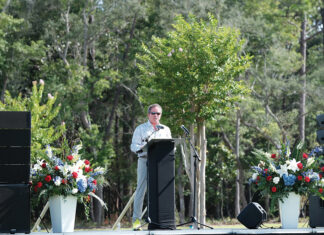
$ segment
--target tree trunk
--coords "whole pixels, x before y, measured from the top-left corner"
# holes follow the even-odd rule
[[[185,219],[185,210],[184,193],[184,187],[182,183],[182,178],[183,170],[182,166],[183,166],[181,161],[180,160],[179,166],[177,170],[178,178],[178,184],[179,202],[179,213],[180,223],[184,223]]]
[[[103,222],[104,216],[103,210],[102,206],[98,200],[93,200],[94,213],[94,217],[95,221],[97,224],[97,226],[101,226]],[[99,184],[96,193],[96,195],[102,199],[103,197],[103,187],[100,185]]]
[[[322,0],[322,6],[320,10],[320,12],[322,20],[322,25],[324,21],[324,0]],[[322,44],[323,56],[324,54],[324,31],[322,28]]]
[[[194,202],[194,196],[197,195],[194,189],[194,182],[196,179],[194,176],[194,155],[195,154],[192,148],[190,148],[190,161],[191,177],[190,184],[191,190],[190,199],[189,210],[190,216],[196,216],[196,211],[197,207],[196,206],[197,202],[198,201]],[[194,124],[191,124],[190,127],[190,137],[191,137],[190,141],[194,144],[195,139],[194,136]],[[196,204],[195,205],[195,206],[192,205]],[[195,212],[194,210],[195,207]]]
[[[5,74],[4,78],[3,87],[2,88],[1,95],[0,99],[2,103],[4,103],[5,93],[8,81],[8,78]]]
[[[299,137],[301,142],[305,142],[305,123],[306,103],[306,50],[307,46],[306,41],[306,14],[304,14],[304,18],[301,24],[300,45],[301,52],[302,56],[302,65],[300,74],[301,76],[301,84],[302,88],[301,89],[299,113]]]
[[[201,156],[200,154],[201,159],[200,166],[200,223],[205,224],[206,224],[206,184],[205,180],[206,160],[207,145],[206,134],[206,130],[205,121],[204,121],[199,125],[200,131],[199,130],[201,142],[200,140],[200,142]]]
[[[240,170],[241,167],[240,167],[239,150],[239,146],[240,136],[239,138],[240,132],[240,114],[239,110],[237,110],[236,125],[236,134],[235,139],[236,143],[235,148],[235,152],[237,164],[236,177],[236,184],[235,203],[235,217],[239,216],[240,210]]]

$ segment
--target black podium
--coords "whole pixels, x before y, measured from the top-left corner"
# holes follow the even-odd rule
[[[175,229],[175,181],[175,164],[174,149],[175,141],[172,139],[154,139],[149,141],[148,146],[148,156],[147,165],[148,173],[147,177],[148,189],[147,197],[148,197],[148,230],[161,229]]]
[[[0,111],[0,116],[0,233],[30,233],[30,190],[29,185],[30,163],[31,130],[31,112]]]

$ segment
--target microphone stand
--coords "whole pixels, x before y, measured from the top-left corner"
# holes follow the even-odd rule
[[[196,149],[192,143],[190,139],[189,140],[189,142],[191,147],[194,152],[194,177],[193,181],[194,185],[193,190],[193,197],[192,216],[190,217],[190,221],[181,224],[175,225],[177,226],[181,226],[186,225],[192,223],[194,224],[194,228],[200,229],[198,228],[198,224],[199,225],[207,227],[211,229],[213,229],[212,227],[201,223],[197,221],[196,214],[196,183],[197,165],[197,160],[200,161],[201,161]],[[186,139],[190,137],[189,133],[186,131],[185,130],[186,135]]]

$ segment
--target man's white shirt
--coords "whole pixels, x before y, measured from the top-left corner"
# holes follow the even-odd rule
[[[161,126],[164,128],[157,130],[155,130],[153,126],[150,122],[151,121],[147,121],[147,122],[140,125],[135,129],[132,140],[132,143],[130,147],[132,152],[137,153],[139,158],[140,157],[145,156],[147,155],[146,148],[144,148],[148,142],[152,139],[167,139],[172,138],[170,129],[167,126],[160,124],[157,126]],[[143,151],[139,153],[142,149]]]

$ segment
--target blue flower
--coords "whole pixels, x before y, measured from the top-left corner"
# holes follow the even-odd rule
[[[316,147],[310,152],[309,157],[315,155],[315,157],[320,157],[318,156],[324,155],[324,147]]]
[[[284,183],[286,186],[290,186],[294,185],[296,180],[296,176],[294,175],[288,174],[288,177],[285,173],[283,176]]]
[[[77,182],[78,190],[82,193],[86,191],[87,187],[87,183],[86,179],[82,178],[80,178]]]
[[[96,189],[96,183],[95,185],[93,181],[95,180],[95,179],[91,177],[89,177],[88,180],[88,184],[91,191],[94,189]]]
[[[94,177],[100,175],[101,175],[105,172],[99,171],[91,173],[91,176]]]

